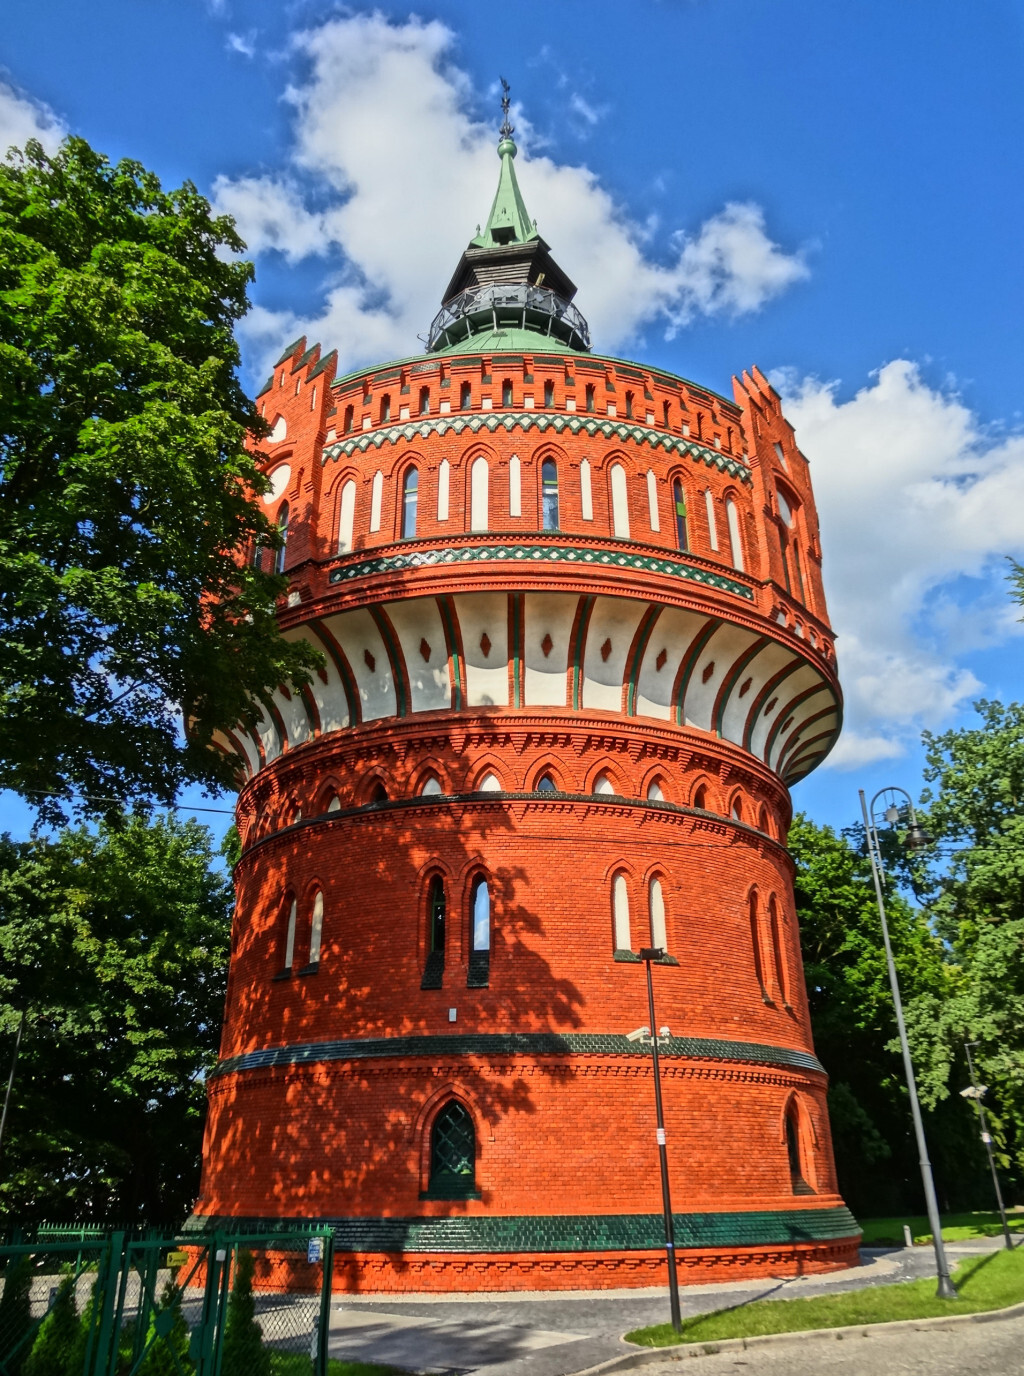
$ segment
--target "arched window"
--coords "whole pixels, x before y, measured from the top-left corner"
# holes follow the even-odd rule
[[[799,1112],[796,1100],[792,1098],[786,1109],[785,1122],[785,1131],[788,1162],[792,1194],[803,1195],[813,1194],[814,1190],[808,1183],[805,1177],[803,1167],[800,1136]]]
[[[793,563],[796,574],[800,600],[807,605],[807,599],[799,547],[798,543],[794,540],[792,545]]]
[[[544,408],[551,408],[554,404],[554,386],[553,381],[549,380],[544,382],[543,402]]]
[[[629,902],[626,876],[620,872],[614,876],[612,890],[614,945],[616,951],[628,952],[632,950],[630,924]]]
[[[324,906],[323,893],[318,890],[315,895],[312,910],[310,934],[309,960],[308,965],[313,968],[318,966],[321,952]]]
[[[740,796],[736,795],[732,802],[730,813],[732,819],[738,821],[743,821],[743,813],[742,802]]]
[[[471,948],[468,966],[467,988],[487,987],[489,980],[489,959],[491,944],[491,902],[488,883],[484,876],[478,875],[472,883],[470,898],[470,926]]]
[[[783,1006],[789,1008],[787,971],[781,933],[777,902],[774,895],[769,898],[768,913],[772,952],[778,993]]]
[[[414,538],[416,534],[418,491],[418,469],[414,466],[410,466],[406,471],[403,482],[401,526],[401,538]]]
[[[709,542],[712,551],[718,551],[719,547],[713,494],[709,488],[704,490]]]
[[[661,882],[658,878],[653,878],[649,886],[649,909],[651,940],[651,946],[667,953],[667,934],[665,908],[663,890]]]
[[[522,516],[522,465],[518,455],[512,454],[509,459],[508,471],[509,475],[509,513],[511,517],[518,518]]]
[[[330,813],[336,812],[341,810],[341,800],[337,794],[333,794],[327,808],[327,812]]]
[[[376,780],[370,796],[370,801],[373,805],[388,801],[388,795],[386,787],[381,780]]]
[[[587,384],[585,390],[585,407],[586,411],[592,413],[595,409],[595,387],[591,384]]]
[[[647,799],[650,801],[661,802],[665,801],[665,797],[661,783],[658,779],[653,779],[647,788]]]
[[[420,791],[421,796],[435,796],[440,795],[442,791],[439,779],[434,775],[429,775],[425,781]]]
[[[556,463],[551,458],[543,460],[542,469],[542,529],[547,530],[557,530],[559,526],[559,502],[558,475]]]
[[[281,545],[276,552],[275,565],[275,572],[279,574],[283,573],[285,568],[289,521],[289,507],[287,501],[279,508],[277,523],[281,539]]]
[[[343,433],[350,433],[353,427],[354,411],[353,407],[350,405],[345,408],[343,416]]]
[[[652,532],[660,532],[660,518],[658,498],[657,479],[653,469],[648,469],[646,476],[649,512],[649,522]]]
[[[474,531],[484,531],[488,530],[489,512],[489,471],[487,459],[480,455],[472,463],[471,474],[470,529]]]
[[[597,776],[594,782],[593,793],[599,795],[614,795],[616,790],[611,780],[607,774],[602,773]]]
[[[668,429],[670,428],[670,403],[667,401],[663,401],[663,428]]]
[[[391,399],[390,394],[383,394],[381,398],[380,411],[380,422],[383,423],[390,421],[391,417]]]
[[[445,1104],[435,1117],[431,1130],[429,1186],[426,1192],[427,1198],[446,1199],[463,1199],[479,1197],[475,1185],[475,1134],[472,1120],[468,1111],[460,1102],[453,1100]]]
[[[581,506],[581,516],[584,521],[593,521],[593,506],[591,468],[590,461],[585,458],[580,462]]]
[[[428,953],[421,984],[422,989],[442,988],[445,958],[446,914],[447,903],[443,876],[434,874],[429,883],[427,893]]]
[[[477,787],[477,792],[501,792],[502,788],[501,783],[496,774],[492,772],[488,772],[479,783]]]
[[[381,470],[377,470],[374,474],[371,486],[371,507],[369,528],[371,532],[380,531],[383,489],[383,474]]]
[[[425,415],[429,414],[430,404],[430,388],[425,386],[420,388],[419,397],[419,415]]]
[[[678,548],[683,551],[688,551],[687,517],[685,497],[681,481],[677,478],[673,483],[673,497],[675,521],[675,530]]]
[[[294,959],[294,951],[297,920],[297,900],[293,897],[288,903],[285,929],[283,971],[287,973],[291,972]]]
[[[470,382],[465,382],[461,384],[460,393],[460,409],[465,410],[471,407],[472,390]]]
[[[744,566],[738,511],[731,496],[725,500],[728,530],[730,545],[730,556],[733,567],[740,571],[744,570]]]
[[[513,388],[511,379],[505,378],[502,383],[502,407],[511,407],[513,403]]]
[[[700,784],[694,792],[692,805],[694,809],[703,810],[707,810],[707,790],[705,785]]]
[[[625,418],[633,419],[634,392],[627,390],[625,394]]]
[[[544,774],[536,785],[536,792],[558,792],[555,782],[550,774]]]
[[[342,554],[351,551],[353,547],[355,503],[356,495],[356,482],[350,478],[343,486],[339,506],[338,554]]]
[[[623,465],[616,463],[611,466],[610,477],[613,534],[618,538],[628,539],[630,534],[626,475]]]
[[[448,520],[449,512],[450,462],[446,459],[442,459],[438,469],[437,508],[437,518],[439,522]]]
[[[770,1003],[765,981],[762,954],[762,942],[758,895],[755,889],[749,896],[749,922],[750,936],[754,969],[764,1003]]]
[[[770,825],[767,810],[763,804],[759,809],[758,818],[758,822],[757,826],[759,831],[766,835],[770,835]]]

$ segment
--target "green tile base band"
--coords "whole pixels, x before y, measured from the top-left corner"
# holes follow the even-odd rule
[[[403,1057],[447,1057],[454,1056],[505,1057],[519,1055],[563,1056],[610,1055],[649,1058],[650,1048],[617,1034],[567,1033],[511,1033],[507,1034],[429,1035],[337,1040],[272,1047],[222,1059],[210,1077],[269,1068],[328,1062]],[[797,1049],[737,1041],[676,1036],[669,1038],[661,1051],[662,1057],[774,1065],[825,1074],[820,1062],[812,1054]]]
[[[354,1253],[484,1253],[491,1254],[626,1251],[660,1251],[664,1249],[664,1223],[661,1214],[504,1216],[436,1218],[386,1218],[374,1217],[302,1220],[292,1218],[277,1220],[193,1215],[186,1225],[185,1232],[235,1231],[268,1233],[291,1232],[302,1226],[333,1227],[337,1250]],[[858,1237],[861,1229],[845,1205],[828,1209],[674,1214],[676,1242],[678,1249],[750,1247],[830,1243]]]

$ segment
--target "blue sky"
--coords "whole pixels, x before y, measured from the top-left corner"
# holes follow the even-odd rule
[[[455,1],[387,10],[238,0],[91,0],[91,4],[7,2],[0,54],[0,135],[79,133],[111,156],[135,156],[172,185],[187,177],[237,215],[257,258],[256,309],[243,334],[247,383],[261,382],[267,357],[307,327],[353,366],[415,351],[457,255],[491,202],[499,73],[512,82],[522,190],[557,258],[576,281],[600,351],[629,354],[728,393],[730,375],[755,362],[777,380],[813,471],[822,519],[826,578],[848,704],[848,729],[833,762],[796,789],[796,804],[839,826],[855,816],[857,786],[920,785],[919,730],[970,722],[974,696],[1018,697],[1024,645],[1003,585],[1004,554],[1024,557],[1024,393],[1020,348],[1024,8],[995,0],[863,0],[852,6],[808,0],[553,0],[486,6]],[[0,822],[23,831],[26,815],[9,805]]]

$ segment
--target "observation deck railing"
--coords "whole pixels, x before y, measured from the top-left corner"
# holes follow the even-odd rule
[[[470,338],[475,334],[504,327],[531,329],[557,339],[573,348],[590,352],[589,326],[579,310],[571,303],[547,288],[521,283],[517,284],[494,284],[465,290],[444,304],[431,324],[426,343],[427,351],[432,352]]]

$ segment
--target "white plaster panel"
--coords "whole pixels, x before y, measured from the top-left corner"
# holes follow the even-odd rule
[[[745,723],[752,704],[765,683],[792,658],[792,652],[770,641],[742,670],[729,695],[722,721],[722,737],[738,744],[742,744]],[[740,698],[740,690],[749,677],[751,683],[746,693]]]
[[[636,714],[666,720],[672,717],[672,688],[681,662],[707,618],[697,614],[679,609],[665,609],[661,613],[648,640],[639,672],[635,708]],[[663,649],[667,654],[662,668],[657,670],[657,661]]]
[[[577,596],[568,594],[531,593],[525,596],[524,637],[524,705],[566,705],[567,698],[566,683],[570,637],[578,601]],[[549,634],[552,642],[549,654],[544,656],[542,644]]]
[[[685,724],[709,731],[714,730],[712,718],[715,699],[724,680],[731,671],[737,658],[751,645],[755,637],[754,632],[725,623],[714,633],[700,655],[692,670],[683,705],[683,720]],[[705,683],[704,675],[708,667],[713,664],[713,671]]]
[[[395,715],[397,711],[397,699],[389,661],[383,640],[369,612],[365,608],[326,618],[324,623],[341,645],[352,669],[360,699],[362,717],[364,721]],[[366,658],[367,650],[374,661],[373,669],[369,668]]]
[[[262,745],[266,762],[268,764],[282,753],[282,744],[276,727],[270,715],[261,703],[261,717],[255,729]]]
[[[450,465],[448,459],[442,459],[438,471],[437,521],[448,521],[449,511]]]
[[[798,738],[781,762],[784,773],[789,773],[794,762],[802,751],[802,742],[805,743],[827,731],[834,731],[838,725],[838,712],[834,711],[801,728]],[[826,696],[822,694],[809,699],[807,706],[815,710],[808,712],[808,717],[822,711],[827,704]],[[828,741],[817,740],[813,748],[814,752],[828,745]],[[781,734],[789,741],[792,729]]]
[[[784,714],[781,719],[785,721],[792,715],[793,721],[779,732],[772,747],[768,762],[771,768],[778,770],[783,751],[795,732],[801,731],[802,725],[812,716],[831,706],[831,692],[824,685],[821,691],[814,693],[789,713],[783,703],[778,710]],[[815,722],[807,734],[812,735],[826,728]],[[781,762],[784,766],[794,752],[790,750]],[[819,679],[823,686],[824,680]]]
[[[447,650],[440,613],[435,598],[400,599],[386,604],[385,610],[395,629],[404,659],[410,687],[410,710],[414,712],[447,709],[451,707],[451,696]],[[430,649],[429,659],[424,660],[420,644],[425,641]]]
[[[290,700],[283,695],[278,688],[272,695],[273,702],[283,721],[289,749],[295,748],[311,737],[309,722],[306,710],[297,691],[289,688]]]
[[[507,706],[509,701],[508,647],[508,602],[506,594],[494,593],[456,595],[453,599],[460,630],[465,664],[467,706]],[[486,632],[490,645],[489,655],[484,656],[480,642]]]
[[[586,639],[581,704],[584,709],[621,711],[622,689],[628,651],[640,620],[647,608],[645,603],[622,598],[602,597],[597,599],[592,610]],[[606,660],[602,658],[601,649],[608,640],[612,644]]]
[[[312,675],[309,687],[315,701],[320,718],[321,735],[350,726],[348,703],[341,678],[332,658],[328,655],[320,641],[314,637],[304,635],[300,627],[283,632],[284,638],[292,642],[306,640],[324,655],[324,669],[328,680],[325,685],[317,672]]]
[[[763,707],[751,732],[751,753],[763,759],[768,737],[776,723],[788,713],[788,705],[797,696],[820,680],[820,675],[809,663],[784,680],[766,701],[765,708],[773,699],[777,699],[776,705],[771,712],[766,714]]]
[[[229,754],[237,757],[239,745],[243,752],[243,763],[250,778],[256,774],[259,768],[259,760],[258,753],[248,733],[239,727],[233,734],[233,740],[221,732],[214,732],[212,738]]]
[[[519,518],[522,514],[521,492],[522,488],[521,479],[521,462],[518,456],[514,454],[509,459],[510,516]]]
[[[268,476],[271,485],[269,491],[262,495],[262,500],[266,506],[272,505],[279,499],[286,489],[291,477],[291,466],[287,463],[281,463]],[[279,423],[284,426],[284,419],[279,417]]]
[[[581,516],[583,520],[590,521],[594,520],[593,513],[592,482],[591,466],[589,460],[583,459],[580,465],[581,503]]]

